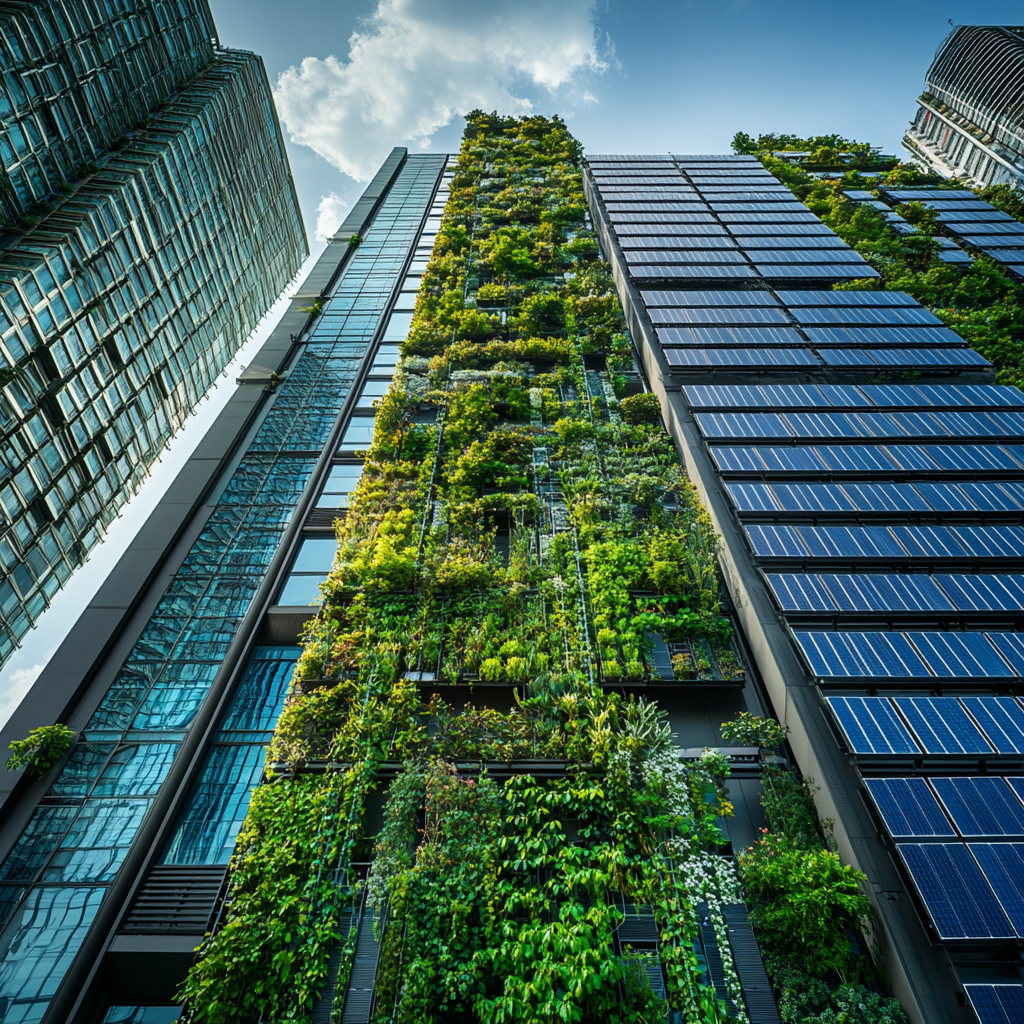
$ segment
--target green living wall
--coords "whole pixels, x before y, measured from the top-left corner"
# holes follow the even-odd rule
[[[257,789],[232,862],[230,905],[223,927],[206,942],[182,992],[190,1018],[201,1021],[305,1021],[328,981],[331,952],[344,951],[337,990],[342,998],[354,948],[348,913],[364,899],[383,923],[374,1020],[381,1022],[633,1022],[746,1020],[720,907],[741,897],[734,863],[721,855],[728,761],[716,750],[684,763],[656,703],[622,696],[608,686],[655,680],[736,682],[743,675],[719,601],[716,536],[681,468],[653,395],[626,395],[631,358],[619,301],[587,220],[577,144],[559,119],[469,114],[458,167],[399,369],[377,411],[375,437],[350,511],[337,525],[338,552],[268,756],[269,781]],[[651,908],[669,983],[663,999],[648,981],[657,953],[617,941],[617,925],[636,907]],[[825,920],[853,960],[844,934],[865,908],[848,902],[860,879],[824,848],[815,853],[847,887],[845,917],[831,917],[835,893],[817,894]],[[718,933],[732,1010],[716,998],[696,938],[698,905]],[[382,830],[367,836],[367,809],[375,792],[384,798]],[[461,684],[470,703],[454,707],[433,691]],[[503,712],[488,706],[486,693],[514,694]],[[758,907],[778,902],[765,885]],[[366,879],[351,866],[373,859]]]

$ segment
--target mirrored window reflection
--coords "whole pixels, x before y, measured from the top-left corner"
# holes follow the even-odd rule
[[[0,937],[0,1006],[16,1010],[17,1016],[8,1018],[22,1024],[39,1024],[69,965],[77,953],[98,910],[106,889],[101,887],[45,886],[32,890],[20,906]]]
[[[397,366],[400,353],[398,345],[381,345],[376,354],[370,371],[377,374],[392,374]]]
[[[386,393],[391,383],[390,379],[375,379],[371,378],[365,382],[360,392],[357,402],[357,406],[370,407]]]
[[[334,464],[331,470],[322,492],[316,503],[316,507],[329,509],[334,508],[341,509],[349,507],[350,498],[363,471],[363,463]]]
[[[321,599],[319,586],[327,579],[337,547],[337,543],[333,536],[323,537],[307,538],[302,543],[278,599],[278,605],[305,605],[319,603]]]
[[[341,450],[359,450],[367,448],[372,444],[374,436],[374,416],[358,415],[352,417],[345,431],[341,444]]]

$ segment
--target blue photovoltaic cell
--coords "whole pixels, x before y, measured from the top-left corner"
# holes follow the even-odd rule
[[[681,324],[704,325],[718,324],[731,325],[789,325],[789,320],[782,310],[769,307],[747,307],[730,309],[731,308],[656,308],[649,311],[652,323],[656,325],[667,324]],[[799,344],[802,340],[794,333],[788,342]],[[665,344],[665,337],[660,340]]]
[[[956,540],[969,555],[979,558],[1024,558],[1024,528],[1011,526],[971,527],[963,526],[950,529]]]
[[[868,445],[849,445],[847,446],[819,446],[817,450],[825,465],[830,469],[836,471],[867,472],[881,472],[892,473],[895,467],[908,468],[893,456],[892,450],[884,446]],[[926,467],[935,470],[934,464]]]
[[[875,697],[830,697],[828,702],[844,733],[850,750],[858,754],[904,754],[917,755],[920,751],[907,729],[897,717],[887,699]]]
[[[1024,577],[1012,575],[979,575],[942,574],[935,577],[936,581],[952,599],[959,611],[1018,611],[1024,608]]]
[[[645,290],[640,293],[647,308],[662,307],[741,307],[745,306],[764,307],[779,307],[779,301],[769,291],[739,291],[723,290],[719,291]]]
[[[1024,843],[970,843],[969,847],[1015,929],[1018,937],[1024,937]],[[1017,1017],[1015,1021],[1024,1020],[1024,1017]]]
[[[858,511],[878,512],[885,511],[931,511],[930,506],[910,484],[874,483],[843,483],[842,489]]]
[[[869,778],[864,780],[867,789],[875,803],[890,834],[896,839],[956,837],[956,834],[924,779],[918,778],[891,778],[875,779]]]
[[[927,663],[938,677],[981,678],[1005,678],[1013,675],[982,633],[911,632],[905,635],[914,643]]]
[[[764,469],[769,472],[820,472],[822,468],[822,461],[817,455],[814,449],[803,447],[763,448],[756,450]]]
[[[995,445],[929,445],[922,446],[929,459],[942,469],[971,471],[999,469],[1006,469],[1016,471],[1021,468],[1020,464],[1005,448]]]
[[[807,549],[810,558],[898,558],[904,554],[887,527],[851,527],[831,526],[827,527],[804,526],[791,527]]]
[[[817,611],[834,612],[837,606],[816,576],[801,574],[766,574],[767,580],[782,611]]]
[[[1020,1024],[1024,1019],[1024,986],[1010,983],[1002,984],[972,984],[964,985],[972,1006],[981,1024]]]
[[[992,642],[1012,667],[1018,676],[1024,676],[1024,634],[1014,633],[1000,633],[987,634]]]
[[[738,511],[777,511],[780,507],[771,490],[767,485],[735,483],[727,485],[728,492]]]
[[[1024,807],[1004,779],[996,777],[950,778],[932,778],[931,784],[960,834],[966,838],[1007,837],[1024,837]]]
[[[721,447],[716,447],[709,450],[717,467],[724,472],[763,472],[765,468],[756,449],[752,449]]]
[[[973,939],[1015,939],[1015,932],[980,869],[966,846],[960,843],[950,844],[901,844],[897,846],[938,933],[942,940]]]
[[[753,525],[746,528],[753,552],[758,558],[775,557],[803,557],[808,553],[796,529],[791,526],[763,526]]]
[[[1024,753],[1024,709],[1014,698],[987,696],[985,697],[960,697],[961,701],[979,724],[989,740],[999,753]]]
[[[770,487],[781,509],[788,511],[836,511],[851,512],[858,511],[857,507],[839,487],[827,484],[799,483],[789,484],[779,483]]]
[[[952,697],[894,697],[893,701],[903,714],[916,735],[925,753],[932,754],[956,754],[987,755],[992,752],[990,746],[956,699]]]
[[[815,307],[871,306],[878,307],[900,306],[921,308],[919,303],[906,293],[890,291],[861,291],[845,292],[808,290],[806,291],[780,291],[776,294],[784,304],[792,308]]]
[[[823,574],[817,577],[840,611],[860,612],[927,611],[952,611],[952,604],[930,577],[922,575],[844,574]]]
[[[894,633],[797,632],[796,636],[815,674],[821,678],[929,678],[928,669],[903,635]]]
[[[865,346],[874,347],[887,346],[897,348],[908,346],[952,346],[963,348],[965,341],[947,328],[926,326],[912,327],[888,326],[868,327],[806,327],[805,332],[814,344],[820,346],[851,347]],[[904,404],[921,405],[920,397],[915,396],[916,400]],[[869,311],[847,310],[846,312],[875,312]],[[803,311],[798,316],[803,322]],[[897,310],[893,312],[908,312]]]
[[[703,347],[718,345],[735,345],[747,347],[762,346],[801,346],[805,343],[792,328],[767,325],[746,327],[713,327],[709,326],[679,327],[657,327],[657,335],[661,346],[687,346],[694,345]]]
[[[696,413],[695,418],[702,435],[709,438],[783,438],[791,436],[784,424],[783,418],[780,414],[770,413]]]

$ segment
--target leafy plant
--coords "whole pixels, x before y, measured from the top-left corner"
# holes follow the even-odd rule
[[[9,746],[11,754],[5,763],[5,768],[9,771],[24,769],[28,777],[41,777],[61,761],[70,748],[74,735],[72,730],[61,724],[32,729],[25,739],[11,742]]]

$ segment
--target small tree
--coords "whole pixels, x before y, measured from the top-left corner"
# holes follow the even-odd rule
[[[24,739],[10,743],[11,755],[5,763],[6,769],[10,771],[24,769],[28,777],[41,777],[59,762],[70,748],[74,734],[72,730],[61,724],[36,728]]]

